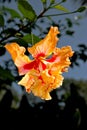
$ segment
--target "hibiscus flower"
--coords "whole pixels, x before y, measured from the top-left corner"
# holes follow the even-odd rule
[[[18,70],[19,74],[19,75],[23,75],[22,79],[18,82],[18,84],[24,86],[27,92],[29,93],[31,92],[36,96],[40,97],[41,99],[48,100],[52,99],[50,93],[52,90],[57,88],[61,86],[63,82],[64,78],[62,75],[63,72],[67,72],[69,67],[71,63],[70,61],[70,57],[72,57],[74,52],[72,50],[71,46],[67,46],[60,48],[57,47],[58,40],[59,40],[57,35],[59,34],[58,28],[56,27],[51,26],[49,31],[45,38],[40,41],[31,47],[28,47],[27,49],[30,55],[32,55],[32,60],[29,56],[25,55],[25,53],[26,49],[22,46],[19,46],[17,43],[13,42],[15,43],[6,44],[5,47],[11,55],[12,58]]]

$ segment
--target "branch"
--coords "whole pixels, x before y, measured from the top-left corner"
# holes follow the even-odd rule
[[[9,34],[0,40],[0,44],[4,41],[11,37],[16,36],[14,35],[20,32],[20,31],[26,28],[30,25],[32,24],[28,23],[24,26],[22,26],[17,30],[13,33],[11,34]]]
[[[54,14],[48,15],[44,15],[41,17],[46,17],[53,16],[57,16],[64,15],[73,14],[77,12],[77,10],[75,11],[66,13]]]

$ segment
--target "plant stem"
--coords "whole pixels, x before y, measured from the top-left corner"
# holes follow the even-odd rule
[[[43,17],[56,16],[64,15],[73,14],[77,12],[78,11],[72,11],[74,12],[63,13],[57,14],[45,15],[41,16]]]

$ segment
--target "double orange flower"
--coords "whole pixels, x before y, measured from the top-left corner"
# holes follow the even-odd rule
[[[62,73],[68,71],[68,67],[69,67],[71,63],[69,58],[72,57],[74,52],[72,50],[70,46],[66,46],[61,48],[58,48],[56,47],[58,40],[57,34],[59,34],[58,28],[56,27],[52,27],[52,25],[46,37],[39,42],[34,45],[35,46],[29,47],[28,48],[28,52],[32,55],[33,59],[30,59],[26,54],[25,56],[25,51],[26,51],[24,47],[20,46],[16,43],[6,44],[5,47],[11,55],[14,62],[14,63],[18,69],[19,75],[24,75],[24,76],[18,83],[19,85],[23,85],[26,89],[27,92],[31,92],[36,96],[40,97],[42,99],[49,100],[52,98],[50,94],[51,91],[61,86],[64,78],[63,79]]]

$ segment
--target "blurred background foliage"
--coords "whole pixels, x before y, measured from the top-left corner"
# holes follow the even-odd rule
[[[10,4],[12,3],[12,0],[0,0],[0,113],[20,113],[27,117],[34,119],[44,119],[45,117],[44,125],[43,127],[51,125],[56,127],[73,129],[83,129],[83,130],[87,129],[87,80],[83,80],[69,79],[65,78],[62,87],[57,89],[52,92],[52,100],[50,101],[44,101],[36,97],[31,94],[27,94],[22,86],[18,86],[17,83],[20,79],[21,78],[18,74],[17,69],[13,62],[11,58],[6,51],[4,47],[4,45],[10,42],[16,42],[20,45],[24,46],[26,48],[33,45],[44,37],[47,33],[51,25],[52,26],[56,26],[60,29],[60,33],[59,37],[62,38],[63,34],[71,37],[74,35],[75,31],[74,26],[76,26],[80,27],[80,21],[82,14],[86,17],[87,9],[87,0],[71,0],[72,4],[78,2],[79,7],[75,10],[72,11],[65,7],[64,4],[68,0],[62,0],[58,1],[54,0],[42,0],[40,1],[42,8],[42,9],[38,14],[32,4],[31,5],[29,0],[15,0],[16,6],[17,7],[11,8],[7,7],[5,4],[6,2]],[[87,60],[87,46],[83,43],[78,43],[77,48],[79,49],[75,51],[74,55],[71,60],[72,64],[70,66],[73,70],[75,65],[79,67],[80,63],[80,61],[86,62]],[[73,14],[76,13],[77,15],[77,19],[79,19],[75,21],[71,18],[67,16]],[[62,16],[62,14],[66,16],[64,21],[60,20],[62,19],[55,20],[54,17]],[[50,121],[55,121],[55,123],[52,122],[52,124],[47,122]],[[55,9],[57,13],[55,13]]]

